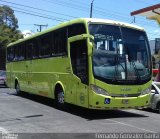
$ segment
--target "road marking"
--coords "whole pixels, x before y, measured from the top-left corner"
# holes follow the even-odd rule
[[[8,134],[9,133],[5,128],[1,127],[0,128],[0,132],[2,132],[2,134]]]
[[[136,128],[140,130],[147,131],[145,132],[157,133],[157,132],[149,130],[142,128],[140,128],[136,126],[129,124],[121,122],[115,121],[117,120],[106,119],[106,120],[114,122],[119,124],[126,125],[127,126]]]

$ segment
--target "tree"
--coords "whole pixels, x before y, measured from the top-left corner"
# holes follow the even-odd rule
[[[18,29],[18,21],[14,14],[14,11],[8,6],[0,6],[0,45],[1,47],[5,47],[7,44],[17,40],[23,37],[22,36],[22,35],[20,31],[16,29]]]
[[[14,14],[14,11],[8,6],[0,6],[0,69],[4,69],[5,66],[4,63],[6,55],[5,56],[6,52],[6,46],[10,43],[22,38],[23,38],[23,36],[19,30],[18,29],[18,21]]]
[[[2,6],[1,8],[0,6],[0,24],[4,24],[11,28],[15,30],[16,29],[18,28],[18,21],[14,14],[14,12],[10,7],[6,6]]]
[[[2,24],[4,25],[0,25],[0,46],[2,47],[6,47],[7,45],[8,44],[17,40],[21,38],[22,38],[21,32],[18,30],[14,30],[6,25]]]

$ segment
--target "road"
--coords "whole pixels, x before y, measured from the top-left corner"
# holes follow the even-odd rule
[[[46,133],[51,136],[49,133],[109,133],[152,133],[152,134],[156,133],[160,133],[160,114],[150,110],[137,110],[133,109],[127,110],[120,110],[98,111],[89,111],[85,109],[67,104],[67,108],[64,110],[60,110],[53,106],[53,100],[33,95],[26,94],[26,93],[19,96],[15,96],[15,90],[1,87],[0,90],[0,132],[15,133],[24,133],[28,134],[35,133]],[[82,136],[78,137],[76,138],[81,138]],[[42,137],[41,134],[38,136]]]

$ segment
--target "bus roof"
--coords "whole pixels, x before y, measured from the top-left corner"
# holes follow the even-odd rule
[[[117,21],[111,20],[102,19],[92,18],[80,18],[76,19],[65,22],[58,24],[58,25],[46,30],[35,34],[26,38],[18,40],[18,41],[11,43],[6,47],[9,47],[16,44],[21,43],[25,41],[29,40],[42,35],[46,33],[48,33],[54,30],[70,25],[77,23],[95,23],[99,24],[97,23],[110,24],[119,26],[123,26],[135,29],[144,31],[144,29],[136,25],[131,24]]]
[[[103,23],[116,25],[123,26],[136,29],[141,30],[145,31],[144,30],[142,27],[135,25],[123,22],[111,20],[104,19],[90,18],[85,18],[88,22],[97,23]]]

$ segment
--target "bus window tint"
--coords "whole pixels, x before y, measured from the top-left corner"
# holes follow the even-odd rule
[[[17,60],[24,60],[25,58],[25,46],[26,45],[23,44],[19,45],[19,59]]]
[[[40,40],[40,56],[43,57],[50,56],[50,51],[51,53],[50,49],[51,51],[51,35],[49,34],[46,35],[41,37]]]
[[[38,40],[36,39],[34,40],[33,40],[32,53],[32,58],[35,59],[39,57],[39,51]]]
[[[75,24],[68,27],[68,37],[71,37],[76,35],[85,34],[86,32],[85,25],[83,24]]]
[[[29,42],[27,42],[26,45],[26,59],[31,59],[32,57],[32,50],[33,42],[31,41]]]
[[[14,47],[15,51],[15,54],[14,61],[18,61],[19,59],[19,46],[18,45]]]
[[[52,52],[53,50],[52,54],[54,55],[59,54],[63,54],[63,55],[67,53],[67,34],[66,29],[60,29],[62,30],[58,30],[54,32],[53,36],[53,40],[54,44],[53,42],[53,47]]]
[[[7,60],[8,62],[13,61],[14,57],[14,48],[12,47],[8,47],[7,50]]]

